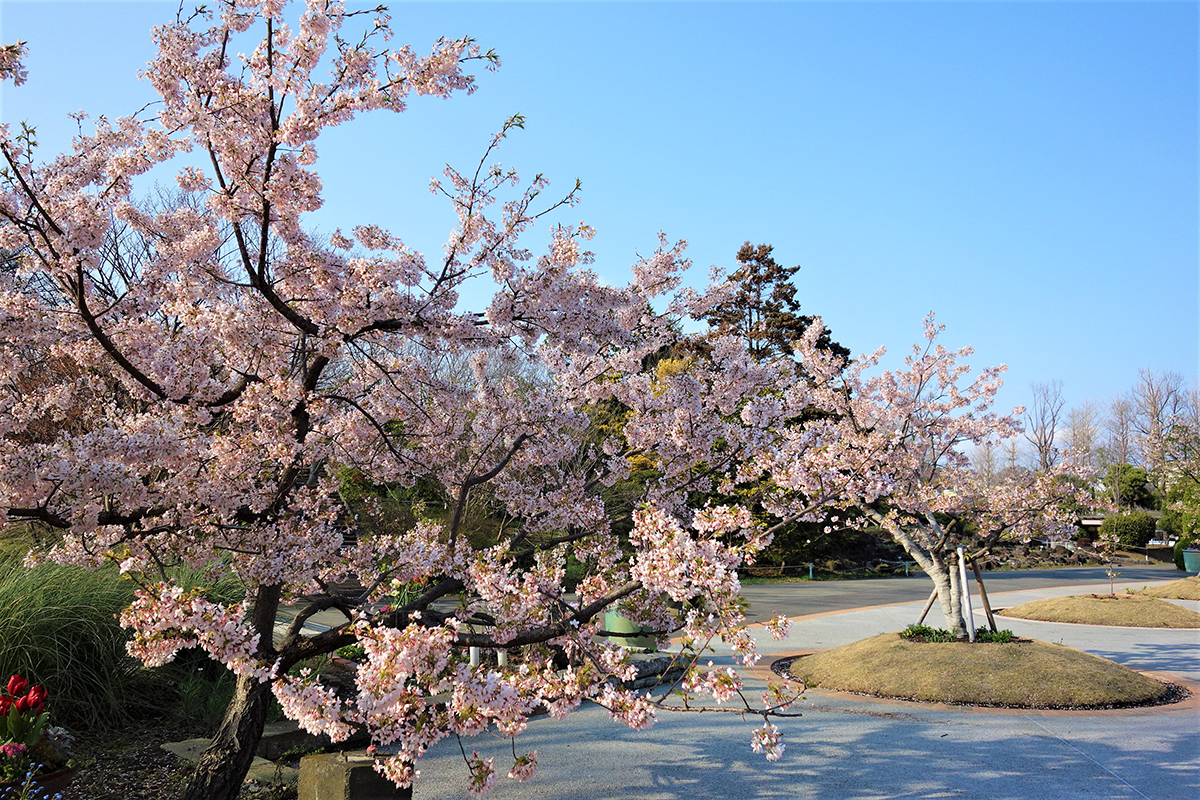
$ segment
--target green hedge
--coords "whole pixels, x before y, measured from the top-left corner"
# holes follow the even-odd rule
[[[1125,547],[1145,547],[1154,536],[1156,527],[1156,517],[1146,513],[1140,512],[1126,515],[1117,515],[1106,518],[1100,528],[1101,536],[1115,534],[1120,544]]]

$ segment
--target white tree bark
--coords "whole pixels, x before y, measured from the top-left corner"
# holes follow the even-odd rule
[[[897,528],[892,531],[892,537],[922,568],[934,583],[939,603],[944,617],[946,628],[960,638],[967,638],[968,632],[963,612],[961,581],[958,575],[956,559],[946,559],[951,553],[924,547],[912,536],[902,528]]]

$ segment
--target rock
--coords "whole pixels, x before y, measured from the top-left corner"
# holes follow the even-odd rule
[[[297,783],[298,771],[285,765],[280,765],[256,755],[245,780],[272,785]],[[210,739],[198,738],[160,745],[161,749],[165,750],[190,763],[196,763],[210,743]]]
[[[331,740],[325,736],[314,736],[300,728],[295,721],[288,720],[283,722],[264,725],[264,733],[256,751],[257,755],[271,761],[277,760],[286,754],[302,749],[310,751],[332,745]]]
[[[683,665],[669,656],[659,656],[648,658],[635,658],[632,662],[636,670],[635,678],[618,683],[613,679],[609,680],[625,689],[636,689],[645,688],[661,684],[669,684],[684,673],[685,669]]]
[[[346,752],[312,755],[301,758],[298,791],[298,800],[395,800],[399,798],[412,798],[411,789],[401,790],[373,769],[374,759],[363,751]]]

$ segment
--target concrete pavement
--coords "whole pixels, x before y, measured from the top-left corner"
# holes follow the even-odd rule
[[[789,583],[755,584],[743,586],[741,595],[750,602],[749,617],[757,621],[764,621],[779,612],[791,617],[830,611],[837,611],[910,601],[924,601],[932,589],[932,582],[922,573],[914,572],[911,577],[900,577],[829,581],[801,581]],[[982,573],[987,593],[1074,586],[1089,584],[1107,584],[1108,580],[1103,567],[1070,567],[1050,570],[1003,570]],[[1121,567],[1119,581],[1138,588],[1151,583],[1175,580],[1183,576],[1173,565],[1148,564]],[[973,579],[970,587],[973,594],[976,590]]]
[[[782,760],[772,764],[750,750],[750,734],[757,724],[728,713],[660,713],[658,724],[647,731],[632,731],[610,720],[605,710],[589,704],[562,722],[537,717],[517,742],[517,753],[538,750],[539,775],[523,785],[503,777],[511,762],[511,743],[487,734],[463,742],[466,749],[494,759],[499,774],[495,797],[555,800],[722,800],[726,798],[969,798],[993,800],[1136,798],[1143,800],[1196,800],[1200,795],[1200,697],[1179,706],[1093,712],[998,711],[875,700],[813,690],[797,707],[803,717],[777,720],[787,748]],[[858,597],[894,597],[874,606],[797,614],[790,639],[778,643],[762,635],[763,665],[746,678],[747,695],[755,698],[763,686],[770,660],[798,651],[835,646],[882,632],[899,630],[916,619],[930,588],[927,579],[856,581],[825,590],[832,594],[877,583]],[[1141,669],[1167,673],[1200,690],[1200,633],[1196,631],[1087,627],[1006,619],[1000,624],[1021,635],[1062,643]],[[992,573],[984,576],[994,607],[1009,607],[1032,599],[1108,589],[1108,581],[1074,568],[1041,575]],[[443,741],[422,760],[414,797],[423,800],[465,797],[466,774],[457,742]],[[750,588],[751,604],[782,610],[807,607],[796,595],[817,584],[779,584]],[[1164,570],[1151,577],[1127,569],[1116,588],[1172,581],[1182,573]],[[731,661],[728,652],[713,655],[717,664]],[[940,612],[933,610],[929,622],[940,625]]]

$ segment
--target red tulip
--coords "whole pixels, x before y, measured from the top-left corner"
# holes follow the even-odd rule
[[[0,696],[0,716],[7,716],[12,704],[12,698],[5,696]]]
[[[28,687],[28,681],[18,674],[14,674],[10,678],[7,685],[7,690],[8,694],[14,697],[22,695]]]
[[[29,702],[29,707],[35,709],[36,713],[40,713],[44,710],[47,693],[45,689],[40,685],[35,685],[29,691],[25,698]]]
[[[28,696],[24,696],[17,699],[13,702],[13,707],[19,713],[23,714],[29,710],[30,705]]]

